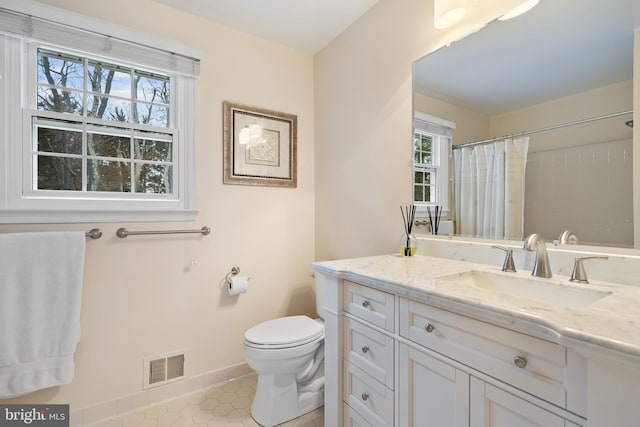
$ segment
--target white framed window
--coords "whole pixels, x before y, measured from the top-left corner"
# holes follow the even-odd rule
[[[27,14],[0,8],[0,56],[6,59],[0,66],[0,124],[4,130],[0,135],[0,150],[2,154],[4,186],[0,186],[0,222],[70,222],[194,220],[197,213],[196,141],[195,137],[199,59],[154,48],[130,41],[141,35],[135,32],[83,17],[83,24],[120,34],[115,36],[81,30],[74,26],[35,17],[32,12],[50,12],[64,20],[77,20],[78,16],[26,1]]]
[[[446,213],[449,209],[449,169],[452,131],[455,127],[454,123],[440,118],[416,112],[414,119],[413,146],[413,202],[417,209],[417,215],[423,215],[427,213],[427,207],[440,206]]]

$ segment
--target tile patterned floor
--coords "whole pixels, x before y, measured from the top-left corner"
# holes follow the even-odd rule
[[[93,425],[92,427],[255,427],[260,426],[252,418],[250,414],[251,401],[256,389],[257,375],[251,374],[205,391],[194,393],[184,397],[147,408],[130,414]],[[299,418],[280,425],[282,427],[324,427],[324,416],[323,407]]]

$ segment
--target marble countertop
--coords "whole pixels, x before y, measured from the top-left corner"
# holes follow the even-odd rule
[[[550,279],[532,278],[529,270],[515,273],[502,272],[500,267],[419,255],[408,257],[397,255],[378,256],[314,263],[314,270],[320,273],[352,280],[403,296],[436,305],[456,312],[565,345],[580,352],[615,360],[640,368],[640,287],[595,281],[585,285],[570,282],[568,277],[556,275]],[[554,302],[546,298],[526,297],[514,295],[506,291],[487,289],[438,278],[470,270],[482,271],[526,280],[543,281],[541,288],[553,285],[610,293],[602,299],[583,307]]]

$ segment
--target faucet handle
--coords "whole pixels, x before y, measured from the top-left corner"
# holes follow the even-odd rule
[[[587,278],[586,272],[583,265],[583,261],[586,259],[608,259],[608,256],[585,256],[583,257],[576,257],[572,274],[570,278],[570,282],[575,282],[587,284],[589,282]]]
[[[494,248],[502,250],[506,252],[506,254],[502,269],[502,271],[507,272],[516,272],[516,270],[513,258],[513,251],[512,249],[500,246],[493,245],[492,248]]]

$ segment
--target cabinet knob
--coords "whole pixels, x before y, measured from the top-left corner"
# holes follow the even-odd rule
[[[366,308],[369,307],[370,303],[366,300],[365,299],[362,303],[362,306]]]
[[[428,333],[430,333],[434,331],[435,327],[434,325],[429,323],[430,324],[427,324],[425,328]]]
[[[366,393],[362,393],[361,397],[363,398],[361,399],[365,401],[368,400],[369,396],[370,395]]]
[[[527,361],[525,357],[521,356],[518,356],[514,358],[514,362],[517,367],[521,368],[525,368],[527,364]]]
[[[370,349],[369,347],[365,345],[366,346],[361,347],[363,348],[361,349],[363,353],[367,353]]]

